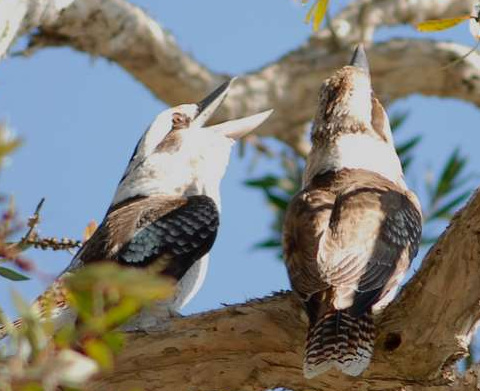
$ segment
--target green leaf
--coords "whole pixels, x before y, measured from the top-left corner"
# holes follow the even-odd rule
[[[452,200],[442,207],[437,210],[426,219],[427,222],[437,219],[450,219],[453,211],[457,207],[465,201],[471,195],[471,190],[467,190]]]
[[[408,117],[409,113],[408,111],[404,111],[404,112],[397,113],[393,113],[390,117],[390,125],[392,132],[394,132],[398,130],[404,123]]]
[[[270,204],[277,208],[281,210],[286,210],[288,205],[288,200],[271,193],[272,192],[267,192],[267,197]]]
[[[92,292],[84,290],[76,289],[71,289],[69,292],[69,299],[70,303],[78,312],[80,318],[85,320],[92,316],[94,310],[93,305],[93,301]]]
[[[254,247],[255,248],[259,249],[260,248],[276,248],[281,246],[281,241],[280,241],[276,239],[269,239],[255,244]]]
[[[3,267],[0,267],[0,276],[4,276],[3,277],[13,281],[22,281],[29,280],[30,278],[11,269]]]
[[[423,136],[419,135],[413,137],[405,142],[396,147],[397,154],[401,157],[406,154],[410,151],[421,141],[422,137]]]
[[[54,339],[56,346],[62,348],[68,348],[74,341],[76,337],[76,333],[75,324],[73,323],[68,323],[57,331],[55,332]]]
[[[112,369],[113,365],[113,357],[112,353],[107,344],[100,340],[96,339],[91,339],[86,341],[83,345],[83,347],[88,356],[97,362],[101,368],[108,370]]]
[[[423,246],[431,245],[435,243],[436,242],[438,238],[436,237],[429,237],[423,236],[420,244]]]
[[[129,319],[133,315],[138,311],[142,304],[138,299],[127,298],[123,298],[116,306],[108,310],[103,317],[104,328],[107,330],[120,325]]]
[[[124,335],[122,333],[114,331],[113,331],[105,333],[102,337],[102,340],[106,343],[113,353],[118,353],[124,345],[125,341]]]
[[[44,389],[40,384],[35,382],[31,382],[22,386],[20,390],[23,391],[44,391]]]
[[[261,188],[265,189],[278,186],[279,182],[279,178],[275,176],[271,175],[267,175],[261,178],[248,180],[244,182],[245,185],[250,187],[254,187]]]
[[[404,157],[406,158],[401,159],[401,164],[404,172],[406,172],[410,166],[410,165],[412,162],[413,158],[410,156],[408,157]]]
[[[460,153],[457,147],[450,156],[445,165],[439,178],[433,197],[433,202],[437,201],[443,196],[449,193],[456,186],[461,184],[455,183],[455,181],[461,172],[464,168],[467,161],[465,158],[460,157]]]

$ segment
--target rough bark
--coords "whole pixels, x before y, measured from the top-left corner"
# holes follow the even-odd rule
[[[361,378],[349,378],[334,372],[310,381],[305,380],[301,373],[303,343],[306,327],[305,318],[299,304],[291,294],[285,293],[195,316],[173,320],[156,333],[132,333],[114,371],[90,383],[91,390],[128,389],[138,386],[146,390],[257,390],[280,387],[296,390],[404,389],[414,391],[478,390],[478,367],[462,377],[450,370],[451,363],[463,355],[480,316],[480,195],[478,191],[426,257],[420,270],[398,298],[378,320],[378,335],[374,359],[370,369]],[[199,99],[229,76],[215,74],[182,51],[170,34],[138,8],[122,0],[2,0],[0,4],[0,58],[18,37],[39,28],[31,38],[30,53],[47,46],[69,46],[94,56],[102,56],[120,65],[159,98],[172,105]],[[451,16],[469,12],[472,0],[362,0],[351,3],[332,20],[331,29],[324,29],[299,48],[238,81],[217,119],[240,116],[273,107],[276,115],[259,132],[285,141],[304,154],[309,147],[302,140],[308,121],[312,118],[319,83],[335,69],[345,64],[350,54],[350,46],[360,40],[371,44],[376,27],[417,22],[424,19]],[[463,99],[480,107],[480,56],[474,53],[458,66],[443,70],[439,68],[469,50],[461,45],[424,40],[400,39],[370,46],[369,53],[375,90],[382,99],[390,102],[414,93]]]
[[[472,0],[455,1],[451,0],[397,0],[393,2],[384,0],[366,0],[353,3],[332,20],[333,29],[323,29],[319,35],[311,38],[306,44],[275,62],[247,75],[237,83],[216,119],[246,115],[273,107],[276,111],[269,121],[256,132],[265,136],[274,136],[288,143],[303,154],[309,149],[303,138],[307,123],[312,118],[320,82],[335,69],[344,65],[351,52],[350,46],[359,41],[370,42],[377,26],[412,23],[428,18],[451,16],[470,12]],[[56,17],[25,19],[21,32],[29,31],[25,26],[40,28],[39,33],[31,37],[30,53],[46,46],[69,46],[94,56],[102,56],[117,63],[141,82],[160,99],[171,105],[198,100],[229,76],[211,72],[182,51],[172,36],[140,9],[122,0],[77,0]],[[474,53],[458,66],[443,71],[440,67],[467,52],[468,48],[460,45],[429,41],[408,39],[392,41],[372,46],[369,51],[375,88],[381,99],[389,102],[416,93],[462,99],[480,106],[480,56]],[[48,0],[30,0],[29,5]]]
[[[425,258],[419,271],[403,290],[395,302],[377,319],[378,333],[373,361],[366,373],[357,379],[332,371],[311,381],[302,377],[302,356],[306,325],[306,318],[299,303],[291,293],[284,293],[202,314],[173,320],[158,332],[130,334],[127,345],[118,359],[115,371],[92,382],[89,389],[93,391],[112,389],[121,391],[138,387],[148,390],[261,390],[282,387],[293,390],[394,390],[402,387],[414,391],[477,390],[477,367],[462,377],[451,368],[455,361],[466,354],[468,344],[480,315],[480,191],[477,191],[465,208],[454,217],[451,224]]]

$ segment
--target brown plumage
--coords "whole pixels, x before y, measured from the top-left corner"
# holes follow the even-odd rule
[[[186,204],[187,198],[183,197],[153,196],[148,197],[137,197],[125,201],[116,205],[110,209],[102,223],[94,233],[87,243],[80,251],[77,257],[81,258],[83,263],[86,264],[100,260],[117,260],[119,249],[129,242],[137,231],[153,221],[155,221],[172,211]]]
[[[387,116],[378,100],[373,97],[368,73],[360,65],[344,67],[322,85],[319,107],[312,132],[312,150],[307,161],[303,189],[293,198],[286,213],[283,243],[286,263],[292,287],[304,303],[309,320],[304,366],[305,376],[311,378],[333,367],[351,375],[357,375],[367,368],[373,351],[374,329],[372,313],[384,307],[392,297],[418,249],[421,233],[421,211],[416,196],[406,188],[399,160],[394,150]]]

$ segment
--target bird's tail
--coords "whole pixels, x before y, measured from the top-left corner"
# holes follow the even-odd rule
[[[304,376],[310,379],[334,367],[346,374],[353,376],[357,376],[366,369],[372,356],[375,332],[371,311],[357,317],[350,315],[345,311],[328,312],[314,324],[310,324],[307,337],[304,361]]]
[[[4,339],[7,336],[8,332],[7,327],[4,325],[0,324],[0,340]],[[23,322],[22,319],[17,319],[11,323],[14,329],[15,328],[19,328],[21,327]]]
[[[30,309],[31,313],[29,314],[38,318],[42,322],[46,320],[52,321],[52,322],[59,327],[72,318],[72,312],[67,301],[67,291],[62,278],[57,278],[46,291],[36,298]],[[6,337],[8,333],[7,326],[0,324],[0,340]],[[20,318],[12,322],[13,329],[17,329],[21,327],[24,321]]]

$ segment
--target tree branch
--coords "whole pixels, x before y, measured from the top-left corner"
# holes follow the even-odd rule
[[[2,0],[0,3],[0,60],[4,57],[16,38],[44,24],[48,24],[59,17],[61,11],[70,5],[74,0]]]
[[[31,37],[29,53],[46,46],[68,46],[95,56],[102,56],[117,63],[142,83],[156,96],[170,105],[199,100],[228,77],[213,73],[183,52],[172,36],[140,9],[122,0],[84,0],[74,2],[56,18],[40,19],[39,33]],[[312,38],[307,44],[258,71],[250,73],[237,82],[216,118],[218,120],[246,115],[272,108],[277,109],[266,125],[257,130],[257,134],[278,137],[303,154],[310,148],[304,139],[306,125],[313,116],[319,85],[332,71],[344,65],[351,53],[349,47],[341,50],[333,46],[329,31],[325,28],[319,37]],[[480,105],[480,58],[475,52],[458,66],[443,70],[439,68],[465,53],[469,49],[460,45],[422,40],[404,39],[374,45],[369,52],[375,89],[381,98],[390,102],[414,93],[458,98]],[[429,17],[439,17],[439,12],[458,13],[468,12],[472,0],[432,0],[406,1],[366,0],[352,3],[331,22],[347,24],[351,27],[336,29],[343,46],[353,44],[356,35],[351,31],[361,16],[366,18],[373,29],[380,24],[406,23]],[[367,39],[367,33],[358,31]]]
[[[261,390],[279,387],[294,390],[317,390],[332,389],[339,390],[396,389],[407,386],[413,391],[476,390],[478,368],[469,372],[465,378],[451,370],[452,364],[467,353],[467,347],[480,315],[480,191],[477,191],[465,208],[456,214],[451,224],[425,258],[421,268],[392,305],[377,319],[378,333],[373,361],[369,369],[362,377],[352,378],[333,371],[312,380],[304,380],[301,369],[304,339],[306,332],[306,318],[299,303],[291,293],[284,293],[202,314],[174,320],[166,324],[164,329],[153,333],[130,333],[127,346],[120,355],[114,372],[103,376],[89,384],[92,391],[111,389],[125,390],[137,387],[154,390]]]
[[[384,0],[358,0],[352,2],[340,12],[332,21],[332,25],[338,38],[343,47],[360,42],[368,43],[372,41],[375,30],[380,26],[385,27],[393,26],[403,24],[410,24],[412,25],[424,20],[451,17],[468,14],[470,13],[475,0],[418,0],[414,1],[408,0],[398,0],[394,1]],[[312,39],[326,42],[331,41],[331,33],[328,29],[323,29]]]

